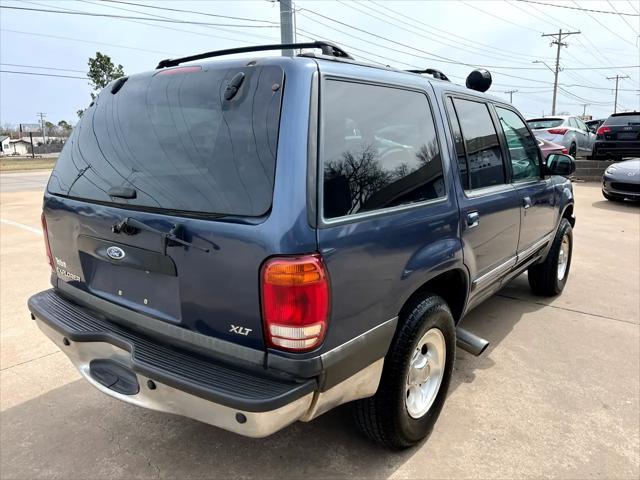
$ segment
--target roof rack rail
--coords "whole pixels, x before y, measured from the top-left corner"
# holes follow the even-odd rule
[[[192,61],[240,53],[276,50],[311,48],[316,48],[321,49],[324,55],[342,58],[353,59],[348,53],[338,46],[330,42],[324,41],[315,41],[311,42],[261,45],[220,50],[178,58],[161,60],[157,66],[156,69],[178,66],[182,63]]]
[[[448,81],[450,82],[449,78],[442,72],[438,70],[427,68],[429,69],[407,70],[406,69],[407,72],[419,74],[427,74],[431,75],[435,78],[441,80]]]

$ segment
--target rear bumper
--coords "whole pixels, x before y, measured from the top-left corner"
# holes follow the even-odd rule
[[[154,410],[185,416],[249,437],[265,437],[298,420],[308,421],[333,407],[345,402],[373,395],[377,389],[382,369],[382,358],[328,390],[320,393],[316,379],[297,379],[264,369],[257,370],[249,366],[229,365],[194,352],[159,343],[153,339],[102,318],[66,299],[52,289],[32,296],[27,304],[38,326],[68,357],[87,381],[103,393],[126,402]],[[111,365],[116,367],[105,374],[97,369],[96,365]],[[126,389],[120,388],[123,384],[135,387]]]
[[[640,141],[597,141],[594,145],[593,154],[596,156],[603,156],[607,155],[616,156],[630,156],[635,157],[640,156]]]

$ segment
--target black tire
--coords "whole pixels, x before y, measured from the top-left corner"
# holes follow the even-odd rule
[[[573,142],[570,146],[568,151],[569,155],[570,155],[575,158],[577,153],[577,145],[574,143]]]
[[[383,372],[377,392],[374,396],[355,402],[354,409],[355,420],[360,430],[372,440],[388,448],[399,449],[411,447],[429,435],[440,413],[445,400],[453,369],[455,358],[456,337],[454,320],[448,305],[440,296],[428,294],[405,314],[401,316],[399,324],[384,362]],[[406,406],[407,392],[407,377],[413,353],[425,333],[434,328],[438,329],[444,337],[445,357],[443,377],[435,398],[429,409],[419,418],[411,418]]]
[[[543,296],[554,296],[560,294],[564,289],[570,270],[573,245],[573,238],[571,225],[567,219],[563,217],[558,228],[551,247],[544,262],[529,267],[528,272],[528,279],[530,287],[535,294]],[[568,253],[566,261],[566,268],[561,279],[558,278],[558,263],[563,240],[565,236],[568,240]]]
[[[608,194],[603,190],[602,193],[605,199],[616,202],[622,202],[624,201],[624,197]]]

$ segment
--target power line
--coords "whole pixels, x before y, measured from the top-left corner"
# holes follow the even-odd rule
[[[67,75],[49,74],[33,72],[27,72],[7,70],[0,70],[0,73],[18,74],[25,75],[41,76],[50,77],[68,78],[75,79],[87,80],[87,77],[69,76]]]
[[[585,12],[586,14],[587,15],[608,31],[612,34],[620,39],[625,42],[635,47],[635,45],[614,31],[609,28],[595,17],[588,12]],[[574,0],[572,0],[575,5],[580,5]]]
[[[29,32],[7,29],[0,29],[0,32],[4,32],[48,38],[71,41],[81,43],[105,46],[116,48],[135,50],[150,53],[155,53],[165,55],[177,56],[178,54],[174,52],[170,52],[145,49],[123,45],[94,41],[83,39],[39,33]]]
[[[0,63],[0,65],[8,66],[13,67],[19,67],[26,68],[39,69],[59,71],[73,72],[80,73],[86,73],[82,70],[79,70],[59,68],[51,67],[39,66],[19,64],[4,63]]]
[[[542,33],[541,31],[516,23],[493,14],[482,9],[476,6],[464,1],[460,2],[465,5],[483,13],[487,15],[500,20],[506,23],[537,33]]]
[[[211,26],[241,28],[278,28],[274,25],[256,25],[234,24],[200,22],[184,20],[168,19],[129,16],[97,13],[93,12],[88,12],[68,11],[45,9],[39,9],[24,7],[20,7],[0,5],[0,8],[5,9],[28,11],[59,14],[88,16],[95,17],[112,18],[136,20],[142,20],[171,23],[207,26]]]
[[[514,58],[524,57],[531,58],[538,58],[534,56],[513,51],[483,43],[456,34],[433,26],[392,9],[379,2],[370,0],[367,4],[367,8],[372,9],[371,4],[373,4],[401,18],[401,21],[409,21],[420,25],[455,38],[464,40],[471,43],[475,46],[476,45],[495,50],[503,56],[510,56]],[[376,11],[384,15],[388,15],[388,13]]]
[[[142,21],[131,20],[122,18],[120,20],[161,29],[185,33],[204,37],[213,38],[242,43],[250,44],[252,43],[242,39],[238,39],[190,30],[186,30],[165,25],[159,25]],[[272,37],[266,37],[266,36],[253,33],[245,32],[240,33],[235,31],[219,27],[201,26],[218,31],[226,32],[235,35],[251,36],[257,38],[272,40]],[[65,8],[58,8],[59,11],[66,12],[82,12],[79,10]],[[109,5],[104,5],[104,7],[120,10],[124,10],[122,7],[116,7]],[[147,13],[142,14],[152,17],[163,18],[170,18]],[[23,3],[27,3],[32,5],[45,6],[41,4],[24,0]],[[79,0],[92,5],[94,3],[87,0]],[[129,9],[124,9],[126,11],[132,11]],[[145,20],[152,20],[149,18],[145,18]]]
[[[204,12],[189,10],[166,7],[160,7],[155,5],[141,4],[132,2],[116,0],[101,0],[104,2],[130,5],[140,7],[160,10],[165,11],[179,12],[218,18],[224,18],[228,19],[252,22],[269,23],[278,26],[278,22],[266,20],[262,20],[244,17],[229,16]]]
[[[553,4],[532,0],[514,0],[519,2],[536,4],[551,7],[555,7],[576,10],[587,12],[599,13],[608,14],[613,14],[615,15],[619,13],[612,11],[590,9],[584,8],[579,6],[575,7],[559,4]],[[640,15],[636,14],[626,13],[622,13],[622,15],[629,16],[634,16],[638,17]]]
[[[612,8],[620,17],[625,23],[632,31],[635,37],[639,34],[636,31],[623,15],[620,14],[611,1],[607,0],[607,2]]]

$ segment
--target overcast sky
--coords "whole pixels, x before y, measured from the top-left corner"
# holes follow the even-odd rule
[[[527,116],[538,116],[551,111],[553,73],[536,60],[553,64],[556,50],[542,33],[557,33],[558,29],[583,32],[567,38],[568,47],[562,49],[558,111],[581,114],[586,103],[586,113],[600,119],[613,112],[613,81],[605,78],[624,74],[631,78],[620,80],[618,110],[640,110],[640,52],[638,44],[640,2],[633,0],[585,1],[539,0],[543,3],[620,13],[614,14],[590,12],[514,0],[502,1],[396,1],[378,0],[374,2],[297,0],[295,4],[298,41],[307,40],[303,35],[334,40],[357,57],[402,68],[428,67],[440,69],[459,84],[473,68],[462,64],[488,67],[495,81],[490,92],[507,99],[505,91],[514,90],[513,103]],[[129,73],[153,69],[161,58],[250,44],[277,43],[279,39],[279,4],[268,1],[156,1],[128,0],[129,4],[91,0],[42,0],[30,1],[0,0],[1,6],[35,9],[66,10],[141,17],[156,16],[179,20],[222,24],[251,25],[251,28],[184,24],[48,13],[0,8],[0,108],[0,123],[35,123],[37,112],[45,112],[49,121],[77,121],[76,111],[88,105],[90,88],[84,79],[7,73],[11,71],[82,77],[86,75],[88,58],[98,51],[109,55]],[[134,3],[265,21],[260,23],[136,6]]]

